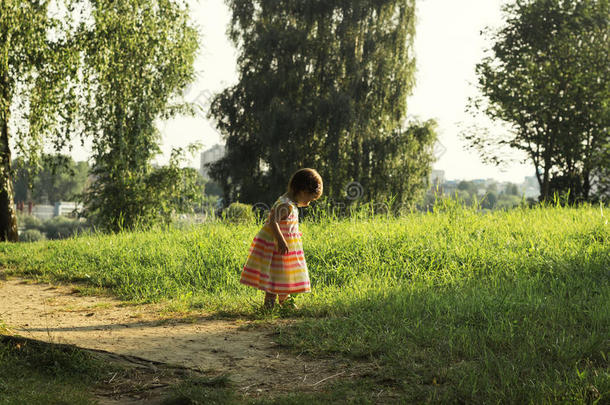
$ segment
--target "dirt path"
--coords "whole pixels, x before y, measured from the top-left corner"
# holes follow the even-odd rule
[[[22,280],[14,279],[0,281],[0,319],[18,335],[47,342],[73,344],[83,348],[103,350],[121,355],[134,356],[154,361],[182,366],[213,374],[228,374],[240,393],[258,396],[269,392],[306,391],[322,389],[328,380],[323,379],[339,374],[343,378],[355,375],[346,364],[330,360],[313,360],[303,356],[296,356],[279,347],[274,341],[274,334],[272,328],[254,327],[249,321],[235,320],[213,320],[203,317],[192,320],[174,319],[160,315],[160,308],[153,305],[132,306],[108,297],[78,296],[72,287],[30,283]]]

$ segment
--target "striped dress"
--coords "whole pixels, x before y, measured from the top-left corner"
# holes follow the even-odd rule
[[[273,204],[272,209],[283,203],[290,203],[291,211],[287,218],[278,222],[279,227],[288,245],[288,253],[280,254],[277,250],[277,246],[268,218],[264,225],[254,238],[250,246],[249,254],[241,274],[240,283],[260,289],[273,294],[286,294],[310,292],[310,281],[303,251],[301,238],[302,234],[298,227],[298,210],[296,204],[286,196],[282,196]]]

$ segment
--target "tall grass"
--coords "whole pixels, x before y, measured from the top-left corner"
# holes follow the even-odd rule
[[[379,362],[380,368],[371,375],[376,384],[387,384],[411,401],[540,403],[608,401],[610,394],[610,237],[609,226],[603,208],[587,205],[577,207],[551,206],[482,213],[450,200],[436,205],[434,213],[413,213],[399,217],[359,214],[347,218],[319,215],[301,224],[313,292],[298,298],[300,322],[281,328],[280,341],[297,349],[316,355],[334,354]],[[0,264],[15,273],[56,280],[77,281],[109,289],[122,298],[139,301],[172,299],[194,307],[252,317],[262,300],[262,293],[238,284],[240,272],[258,225],[210,223],[185,232],[174,229],[106,235],[91,235],[68,240],[39,242],[25,245],[0,244]]]

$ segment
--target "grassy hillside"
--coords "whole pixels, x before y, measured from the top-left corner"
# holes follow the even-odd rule
[[[282,343],[314,355],[338,355],[375,361],[380,366],[370,375],[371,388],[393,390],[409,401],[546,403],[608,401],[610,397],[610,225],[600,207],[515,209],[484,214],[449,203],[440,212],[393,217],[358,218],[303,223],[304,247],[312,284],[312,293],[297,297],[298,310],[291,315],[301,320],[280,329]],[[8,272],[52,280],[84,282],[88,286],[106,288],[123,299],[138,301],[170,300],[173,305],[221,312],[235,316],[256,316],[263,293],[237,283],[256,225],[235,225],[212,223],[185,231],[175,229],[109,235],[91,235],[73,239],[22,244],[0,244],[0,263]]]

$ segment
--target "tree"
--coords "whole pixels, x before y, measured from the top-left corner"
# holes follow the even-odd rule
[[[610,201],[610,139],[606,143],[602,145],[594,156],[594,168],[592,172],[591,186],[592,196],[592,200],[597,201],[603,201],[607,202]]]
[[[213,181],[208,179],[204,179],[205,195],[208,196],[218,196],[218,197],[222,196],[222,189],[217,183]]]
[[[478,192],[479,187],[474,183],[475,182],[470,181],[463,180],[458,183],[457,189],[460,190],[466,191],[469,195],[476,195]]]
[[[521,199],[519,196],[510,194],[504,194],[499,197],[497,202],[496,203],[495,208],[498,209],[511,209],[520,205],[521,201]]]
[[[154,168],[144,180],[144,184],[149,193],[140,196],[140,202],[144,208],[139,218],[140,222],[148,216],[152,217],[148,223],[160,222],[166,225],[172,221],[172,214],[179,213],[193,212],[197,204],[202,204],[205,184],[201,175],[196,169],[188,167],[179,167],[185,163],[185,152],[180,148],[174,148],[172,152],[168,165]]]
[[[504,191],[505,194],[508,195],[512,195],[519,196],[520,194],[517,184],[511,183],[509,183],[506,187]]]
[[[89,166],[86,161],[76,162],[68,155],[56,155],[42,154],[41,158],[42,168],[33,173],[27,169],[31,162],[21,162],[17,160],[12,161],[16,173],[14,179],[15,202],[31,200],[36,203],[40,203],[46,200],[52,203],[60,201],[66,201],[71,200],[78,194],[82,193],[84,187],[88,176]]]
[[[92,172],[95,178],[83,197],[86,215],[98,226],[114,231],[124,228],[132,228],[138,224],[146,226],[164,219],[168,202],[163,200],[171,190],[181,192],[177,185],[183,182],[176,176],[175,166],[166,171],[152,171],[151,160],[159,151],[160,135],[154,124],[155,119],[166,119],[180,113],[194,113],[193,108],[186,104],[173,103],[173,98],[177,97],[194,78],[193,64],[198,47],[198,33],[189,20],[188,8],[183,2],[171,0],[99,0],[91,2],[91,23],[83,22],[79,30],[84,57],[83,73],[85,97],[81,114],[85,134],[93,139],[93,161]],[[170,177],[159,177],[164,173]]]
[[[496,204],[498,201],[498,197],[496,192],[494,191],[489,191],[482,197],[481,204],[481,208],[485,209],[489,209],[491,210],[495,208]]]
[[[337,0],[315,1],[273,0],[229,0],[233,20],[228,33],[240,52],[238,60],[239,82],[216,96],[211,105],[210,113],[226,141],[226,155],[211,166],[210,175],[222,186],[225,204],[238,200],[249,203],[261,202],[283,192],[290,174],[300,167],[315,167],[324,179],[324,194],[335,200],[346,200],[346,187],[350,182],[355,191],[354,196],[369,200],[395,195],[399,202],[417,199],[424,190],[432,160],[432,145],[436,138],[433,122],[405,124],[406,99],[413,86],[415,65],[412,46],[414,33],[414,0]]]
[[[18,152],[32,162],[36,162],[46,140],[51,140],[58,151],[70,138],[70,125],[74,110],[74,88],[69,78],[74,75],[78,60],[68,28],[71,22],[70,13],[66,13],[60,18],[51,17],[48,11],[49,1],[26,0],[22,1],[0,0],[0,241],[18,241],[18,236],[15,212],[13,206],[13,188],[10,141],[14,139]],[[17,129],[14,133],[10,130],[13,123]],[[56,2],[57,6],[66,5],[62,2]]]
[[[608,0],[520,0],[504,9],[507,16],[506,25],[492,36],[494,43],[491,56],[486,57],[476,68],[483,97],[472,101],[473,111],[482,111],[493,119],[508,122],[513,130],[499,136],[477,133],[465,135],[472,147],[478,150],[485,161],[498,162],[503,160],[489,151],[495,147],[505,145],[525,152],[534,165],[541,192],[540,200],[549,200],[556,192],[561,194],[569,192],[571,202],[590,198],[592,177],[607,170],[609,161],[599,158],[609,142],[610,57],[608,35],[608,16],[610,12]],[[599,182],[608,184],[610,177],[598,177]]]

